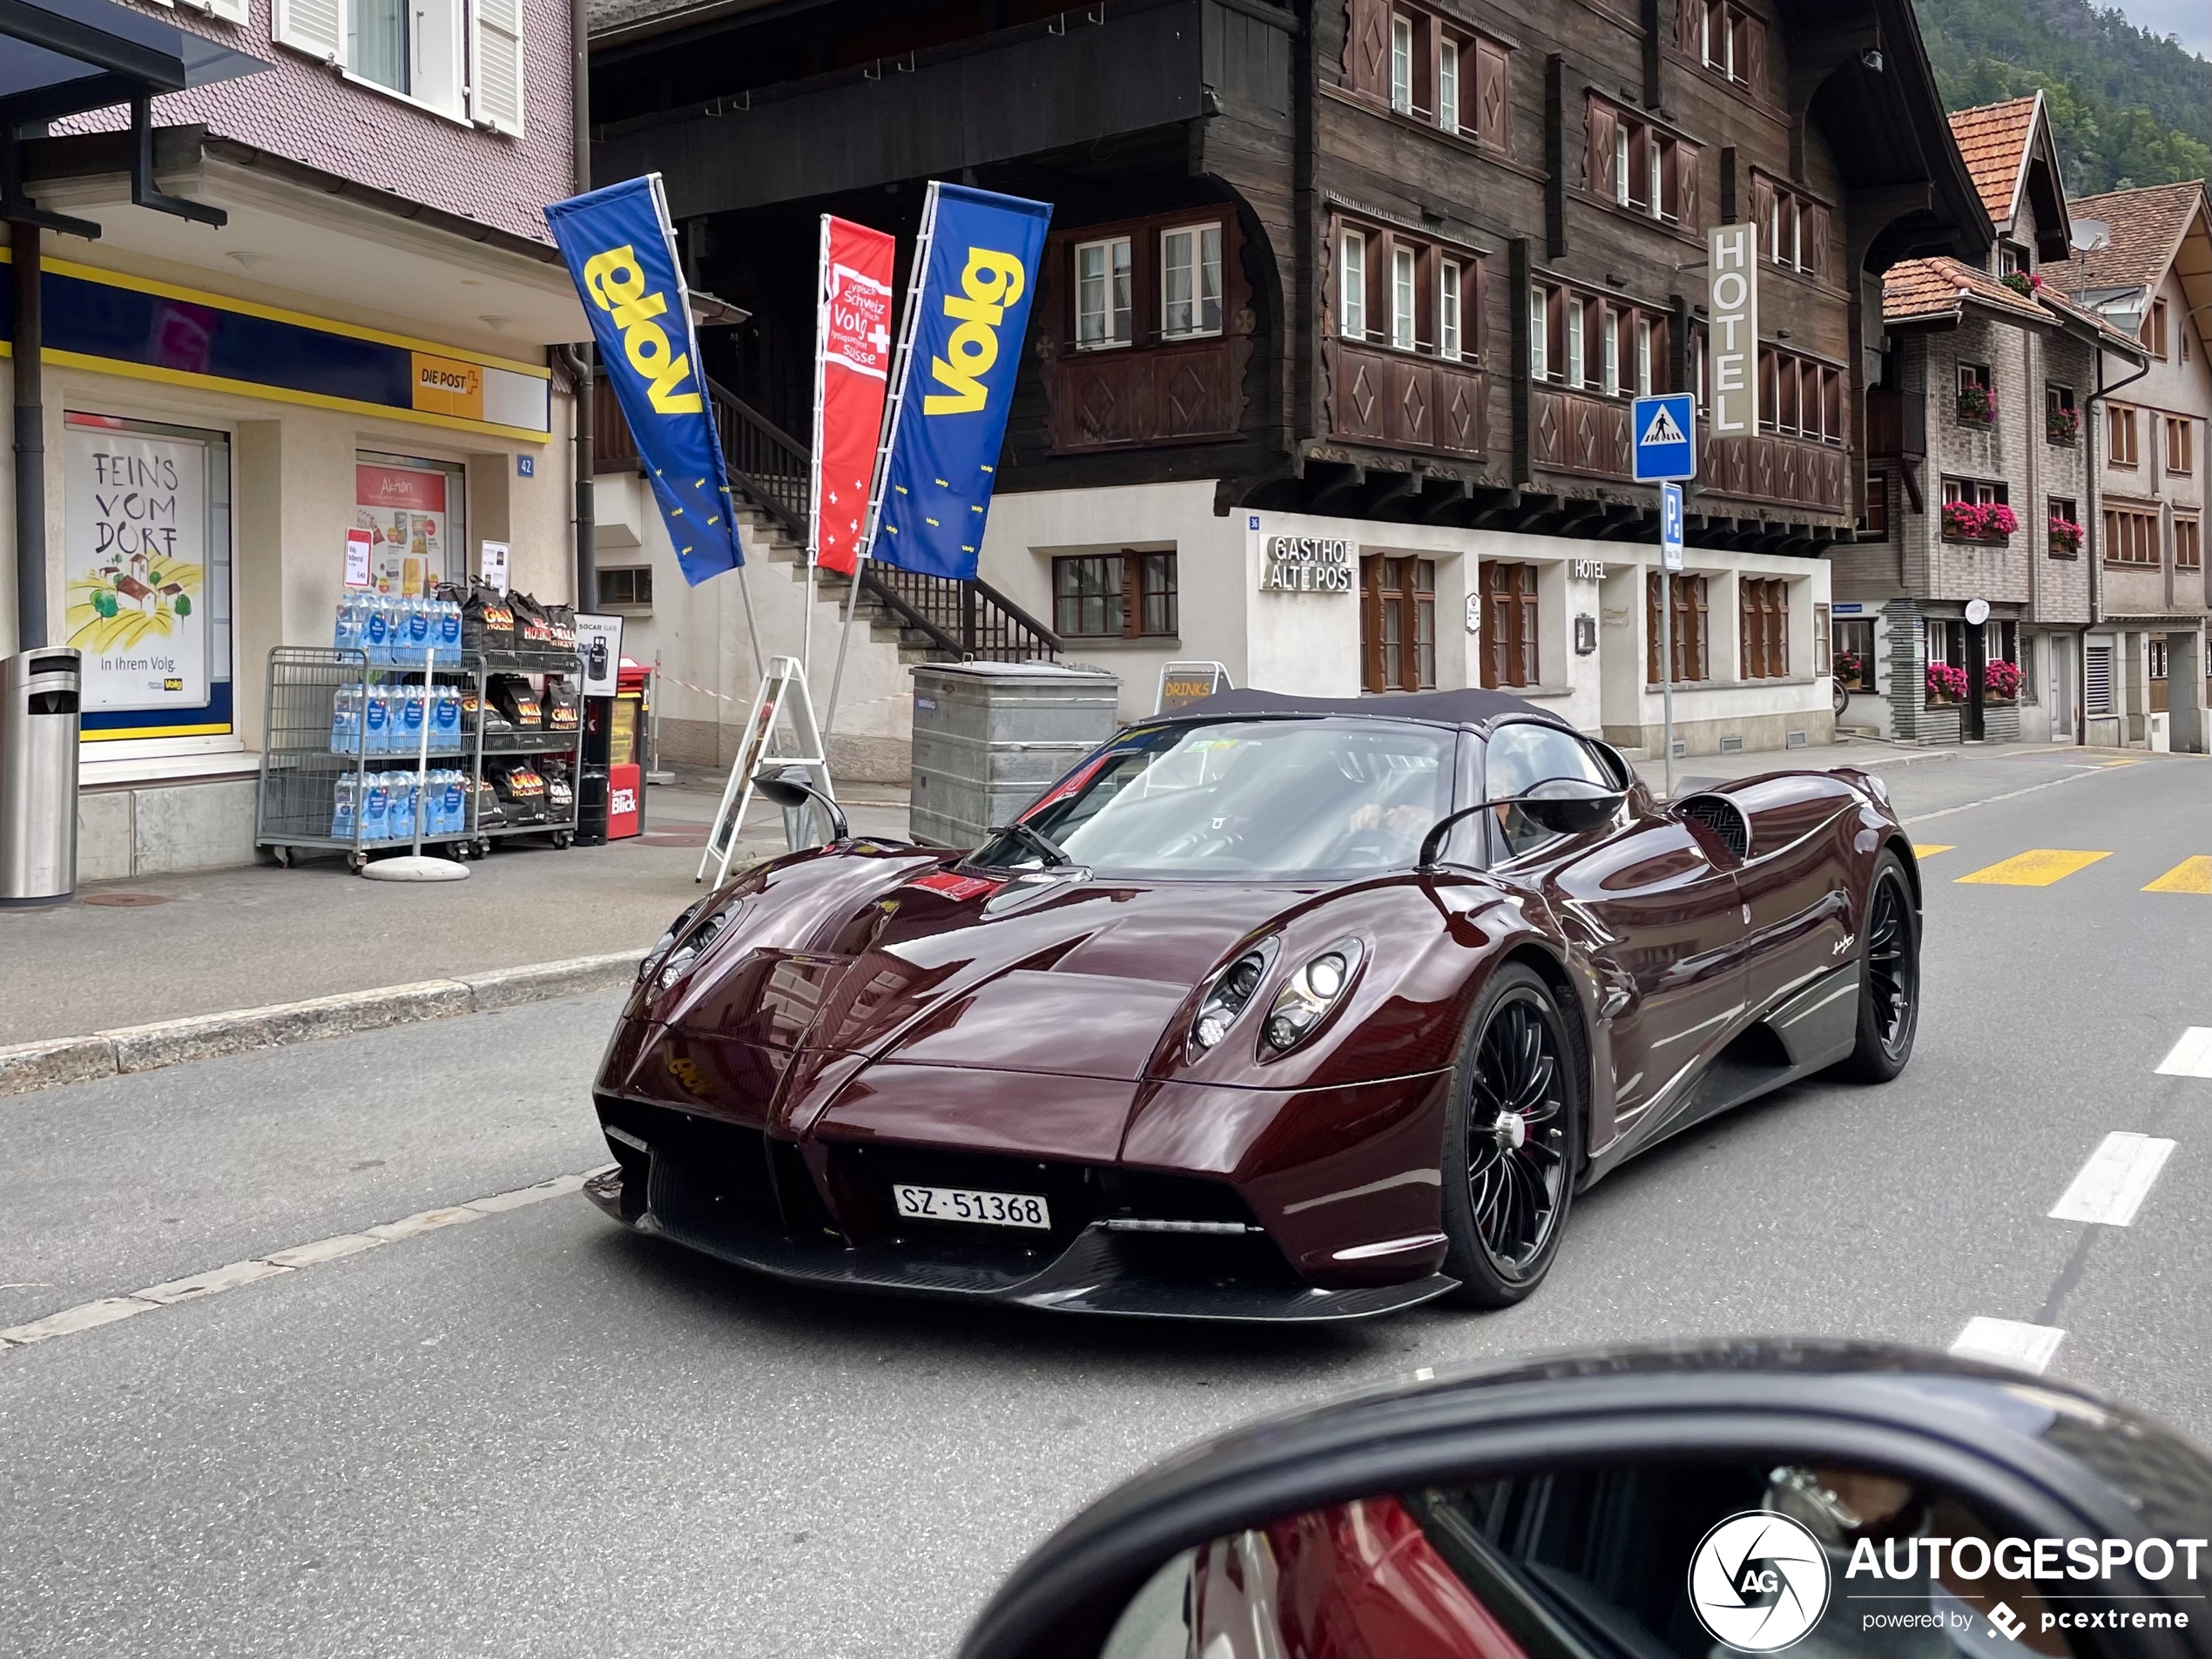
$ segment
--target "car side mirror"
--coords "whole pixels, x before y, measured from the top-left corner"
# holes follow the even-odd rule
[[[1880,1655],[1928,1650],[1932,1632],[1952,1651],[2085,1652],[2074,1630],[2098,1630],[2096,1651],[2128,1656],[2203,1654],[2202,1583],[2212,1574],[2212,1458],[2169,1430],[2064,1385],[1966,1360],[1862,1344],[1718,1343],[1645,1352],[1617,1350],[1383,1392],[1246,1428],[1181,1454],[1103,1499],[1039,1548],[988,1603],[960,1650],[961,1659],[1236,1659],[1299,1653],[1366,1659],[1418,1653],[1472,1659],[1783,1651]]]
[[[811,774],[803,767],[788,765],[772,769],[765,767],[752,774],[753,789],[773,805],[787,810],[814,805],[825,813],[830,826],[830,840],[840,840],[850,837],[849,824],[841,808],[832,797],[814,785]]]

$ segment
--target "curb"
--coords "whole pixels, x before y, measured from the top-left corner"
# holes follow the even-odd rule
[[[276,1046],[484,1011],[628,984],[644,953],[640,948],[378,988],[270,1006],[118,1028],[78,1037],[43,1040],[0,1048],[0,1096]]]

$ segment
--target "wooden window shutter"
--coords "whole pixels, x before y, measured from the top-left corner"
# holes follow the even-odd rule
[[[1678,0],[1677,15],[1677,43],[1680,50],[1694,61],[1700,61],[1702,26],[1706,0]]]
[[[523,19],[521,0],[471,0],[475,47],[469,92],[469,115],[479,125],[506,134],[519,135],[523,132],[524,71]]]
[[[1613,193],[1614,164],[1617,117],[1612,107],[1594,98],[1588,103],[1587,172],[1587,186],[1595,193],[1610,199]]]
[[[1802,232],[1805,259],[1811,273],[1824,278],[1829,274],[1830,212],[1824,206],[1808,205],[1804,211],[1804,220]]]
[[[1348,31],[1346,39],[1345,72],[1353,90],[1386,98],[1388,94],[1389,57],[1389,7],[1386,0],[1348,0]]]
[[[1702,227],[1702,194],[1699,170],[1701,153],[1699,145],[1677,142],[1674,151],[1676,184],[1676,198],[1673,207],[1683,229],[1695,231]]]
[[[1750,221],[1756,227],[1756,239],[1759,258],[1765,259],[1770,255],[1770,223],[1777,205],[1777,192],[1773,185],[1762,175],[1753,173],[1750,193],[1751,204]]]
[[[250,22],[250,6],[247,0],[202,0],[206,9],[210,15],[232,24],[242,25]]]
[[[1746,679],[1764,678],[1759,655],[1758,592],[1759,583],[1746,580],[1741,584],[1739,597],[1739,677]]]
[[[1649,572],[1647,577],[1646,614],[1646,685],[1657,685],[1660,681],[1660,614],[1661,576],[1656,572]]]
[[[273,0],[272,37],[276,43],[288,45],[334,65],[342,62],[344,47],[343,0]]]
[[[1534,566],[1521,566],[1521,593],[1517,610],[1519,666],[1521,686],[1534,686],[1541,684],[1541,667],[1538,653],[1539,634],[1537,571]]]
[[[1747,17],[1747,62],[1743,70],[1754,98],[1768,100],[1766,26],[1762,19]]]
[[[1509,148],[1509,91],[1506,49],[1487,39],[1479,39],[1475,44],[1477,137],[1504,150]]]

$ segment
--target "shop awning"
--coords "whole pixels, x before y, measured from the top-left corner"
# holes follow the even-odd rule
[[[10,128],[255,73],[270,66],[260,60],[106,0],[0,0],[0,124]]]

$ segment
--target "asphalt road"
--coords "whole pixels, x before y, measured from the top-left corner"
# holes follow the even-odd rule
[[[1890,782],[1927,855],[1926,1007],[1913,1066],[1889,1088],[1804,1085],[1677,1141],[1585,1196],[1551,1281],[1530,1305],[1501,1316],[1433,1310],[1346,1328],[1261,1332],[1097,1322],[791,1291],[616,1231],[573,1194],[498,1211],[342,1258],[0,1354],[0,1655],[907,1656],[945,1651],[1001,1574],[1059,1520],[1148,1461],[1215,1427],[1377,1379],[1568,1345],[1716,1333],[1837,1333],[1946,1346],[1978,1316],[2062,1331],[2051,1371],[2114,1392],[2210,1441],[2212,1078],[2156,1075],[2186,1028],[2212,1022],[2212,894],[2142,889],[2212,847],[2212,761],[2149,758],[2116,765],[2062,752],[1910,767]],[[9,1202],[0,1207],[0,1326],[604,1163],[583,1094],[614,1005],[603,995],[256,1054],[0,1101]],[[2128,1225],[2054,1219],[2047,1214],[2113,1132],[2175,1143]],[[1956,880],[2036,849],[2107,854],[2044,887]]]

